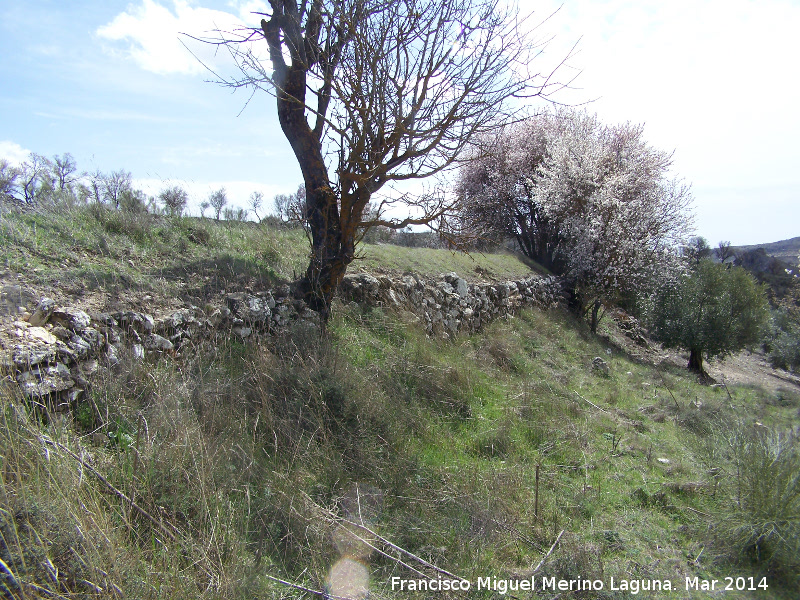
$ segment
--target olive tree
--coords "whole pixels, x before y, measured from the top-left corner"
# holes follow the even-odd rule
[[[564,109],[547,112],[480,138],[474,146],[472,160],[461,168],[457,187],[462,224],[468,231],[513,236],[523,253],[565,279],[579,313],[591,312],[592,331],[596,329],[601,304],[628,295],[645,292],[676,256],[675,250],[691,225],[689,188],[669,176],[671,154],[651,147],[643,138],[643,127],[629,123],[608,126],[584,111]]]
[[[715,263],[709,259],[702,259],[695,266],[679,275],[672,281],[666,283],[653,295],[649,318],[651,335],[666,347],[687,349],[690,354],[688,369],[707,379],[702,360],[723,357],[760,341],[769,315],[765,291],[744,268]]]
[[[189,199],[188,194],[181,186],[177,185],[165,189],[160,192],[159,198],[170,216],[181,216],[186,208]]]
[[[551,76],[530,71],[539,49],[522,31],[518,10],[498,0],[269,0],[270,12],[263,14],[260,27],[238,32],[221,32],[219,38],[208,41],[227,47],[239,68],[241,75],[219,80],[227,86],[267,91],[275,96],[278,120],[300,166],[306,190],[304,219],[310,231],[311,251],[309,266],[297,286],[298,294],[327,319],[330,302],[355,253],[356,243],[364,229],[380,225],[398,230],[411,225],[438,226],[453,206],[446,193],[376,195],[385,185],[438,175],[453,165],[474,135],[486,133],[519,113],[518,99],[549,95],[561,86]],[[265,41],[270,60],[258,56],[260,39]],[[374,209],[365,220],[365,208],[372,200]],[[389,209],[401,205],[404,209],[401,217]]]

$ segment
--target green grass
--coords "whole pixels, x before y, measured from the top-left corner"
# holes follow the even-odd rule
[[[388,584],[392,576],[417,577],[397,560],[435,577],[432,570],[396,547],[465,578],[528,576],[563,530],[564,534],[536,577],[608,579],[670,578],[678,588],[673,598],[707,598],[683,591],[684,578],[768,577],[769,589],[756,594],[763,599],[797,598],[798,550],[790,544],[797,526],[797,437],[788,433],[797,421],[800,396],[788,390],[773,394],[755,387],[702,387],[683,370],[638,363],[589,333],[585,324],[560,311],[525,311],[515,318],[497,321],[478,334],[447,340],[432,339],[400,314],[336,303],[325,339],[303,323],[259,346],[219,337],[200,341],[181,357],[137,362],[128,356],[114,373],[100,368],[87,395],[68,413],[46,417],[4,378],[0,424],[0,556],[6,565],[0,583],[9,597],[114,597],[114,585],[127,598],[263,598],[304,596],[269,576],[321,591],[349,533],[341,520],[364,517],[370,529],[395,546],[362,532],[378,550],[366,559],[375,598],[405,598]],[[22,250],[31,245],[43,252],[81,253],[98,234],[106,237],[110,255],[94,258],[90,268],[109,275],[126,248],[136,268],[119,268],[112,285],[151,285],[156,273],[169,283],[185,281],[192,268],[221,278],[217,285],[235,285],[241,278],[286,279],[303,241],[298,231],[263,231],[252,225],[188,220],[171,224],[169,236],[144,229],[138,242],[128,233],[113,233],[88,211],[68,230],[40,215],[3,217],[3,259],[39,265],[41,278],[56,277],[53,265]],[[429,249],[419,251],[429,273],[464,269]],[[378,247],[396,260],[384,269],[401,271],[406,249]],[[593,357],[602,355],[611,368],[607,378],[590,368]],[[185,254],[171,255],[170,249],[184,238]],[[732,591],[725,598],[751,598],[753,593]]]
[[[79,295],[96,290],[114,295],[133,290],[165,297],[179,297],[192,302],[202,302],[217,293],[249,287],[262,288],[292,281],[304,273],[308,259],[308,242],[303,230],[275,226],[274,221],[258,225],[252,222],[219,221],[190,217],[172,218],[144,213],[129,213],[91,205],[51,210],[47,209],[0,212],[0,274],[15,277],[19,274],[31,285],[56,286],[68,293]],[[440,273],[453,271],[470,280],[485,278],[505,280],[531,276],[532,266],[513,254],[475,254],[385,245],[361,244],[358,257],[349,271],[365,270],[395,274],[414,272],[426,277],[438,277]]]
[[[471,254],[443,249],[411,248],[385,244],[363,244],[360,248],[360,254],[352,268],[393,273],[416,273],[425,277],[437,277],[440,273],[455,272],[467,280],[472,280],[484,278],[500,280],[513,280],[531,276],[533,265],[519,256],[511,253]]]
[[[230,222],[186,217],[170,218],[143,213],[131,214],[95,206],[81,206],[61,211],[46,210],[0,213],[0,263],[7,273],[20,273],[33,284],[59,286],[69,291],[101,290],[116,293],[124,289],[151,291],[166,297],[177,295],[199,300],[229,288],[252,286],[266,287],[292,280],[305,270],[308,251],[304,233],[297,229],[277,229],[246,222]]]

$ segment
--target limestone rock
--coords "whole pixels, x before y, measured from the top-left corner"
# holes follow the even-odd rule
[[[150,334],[143,339],[145,349],[157,351],[161,352],[172,351],[174,347],[173,343],[169,340],[157,334]]]
[[[80,361],[85,360],[92,354],[92,346],[85,340],[81,336],[74,334],[67,344],[74,353],[76,359]]]
[[[84,311],[73,308],[63,308],[65,309],[53,311],[51,315],[50,320],[61,325],[66,328],[77,333],[81,332],[91,324],[91,317]]]
[[[20,373],[17,378],[17,381],[25,395],[29,397],[40,398],[47,396],[54,393],[71,389],[75,383],[71,376],[69,369],[61,363],[54,364],[56,365],[39,367]]]
[[[12,361],[18,370],[26,370],[39,365],[45,365],[55,362],[56,358],[56,344],[35,343],[29,344],[15,345],[12,351]]]
[[[600,357],[595,357],[592,361],[592,366],[593,370],[600,371],[603,375],[608,376],[610,373],[610,369],[608,364],[605,360]]]
[[[149,334],[154,331],[155,325],[152,316],[143,313],[132,311],[114,313],[112,317],[123,327],[141,334]]]
[[[57,337],[43,327],[33,326],[25,329],[24,334],[24,338],[35,343],[42,343],[52,345],[57,342]]]
[[[55,309],[55,301],[46,297],[42,297],[28,321],[32,326],[42,326],[46,324]]]

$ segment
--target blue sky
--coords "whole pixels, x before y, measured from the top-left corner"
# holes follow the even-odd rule
[[[214,28],[258,23],[250,11],[267,9],[260,0],[35,1],[3,0],[0,11],[0,157],[21,161],[30,150],[49,156],[71,151],[82,170],[131,170],[138,185],[153,195],[168,184],[180,183],[189,190],[195,207],[214,189],[225,185],[232,204],[244,206],[251,191],[261,190],[267,198],[295,190],[302,177],[274,116],[274,99],[264,94],[256,96],[245,106],[250,95],[207,82],[211,76],[178,40],[180,31],[200,35]],[[646,138],[656,147],[675,151],[674,172],[693,185],[697,231],[714,244],[723,238],[742,245],[800,236],[800,89],[795,62],[800,55],[800,3],[774,0],[655,1],[651,0],[522,0],[523,10],[534,11],[532,24],[559,10],[536,33],[553,39],[540,59],[542,71],[556,64],[579,38],[578,53],[569,60],[569,67],[580,74],[574,88],[555,98],[561,102],[586,105],[606,122],[644,122]],[[229,57],[185,40],[204,62],[223,71],[232,67]]]

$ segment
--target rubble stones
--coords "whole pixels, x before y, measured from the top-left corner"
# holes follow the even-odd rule
[[[129,330],[132,330],[140,334],[149,334],[153,332],[155,325],[153,318],[149,315],[132,311],[114,313],[112,317],[123,327]]]
[[[55,308],[55,301],[49,298],[43,297],[36,306],[34,312],[28,320],[29,323],[34,326],[41,326],[47,323]]]
[[[69,368],[62,364],[58,363],[51,366],[38,367],[31,370],[20,373],[17,378],[17,381],[25,395],[29,397],[43,397],[48,396],[54,393],[72,389],[75,383],[71,376]]]
[[[12,351],[12,363],[20,370],[25,370],[35,366],[55,362],[56,356],[56,348],[55,344],[34,343],[27,345],[15,345]]]
[[[80,361],[88,359],[92,353],[92,346],[85,340],[76,334],[66,343],[73,352],[76,359]]]
[[[157,334],[151,334],[145,337],[143,341],[145,350],[153,350],[161,352],[172,351],[174,347],[173,343],[169,340]]]
[[[79,333],[89,326],[91,322],[90,316],[84,311],[73,308],[66,308],[61,310],[56,310],[51,313],[50,319],[53,323],[57,323],[70,330]]]
[[[57,340],[56,336],[43,327],[33,326],[35,327],[28,327],[24,330],[23,337],[34,342],[39,342],[47,344],[55,344]]]
[[[236,294],[228,294],[227,299],[228,309],[245,323],[252,324],[267,323],[271,316],[271,309],[267,304],[265,300],[253,295],[242,293]]]
[[[534,277],[518,281],[495,284],[469,284],[455,273],[442,274],[438,281],[425,282],[416,275],[406,274],[398,281],[382,276],[379,280],[365,273],[345,275],[340,287],[340,295],[346,300],[376,305],[403,307],[413,313],[424,323],[429,334],[454,334],[461,331],[476,331],[489,322],[499,317],[512,314],[521,307],[532,305],[548,307],[561,301],[561,289],[559,281],[553,277],[544,278]]]

